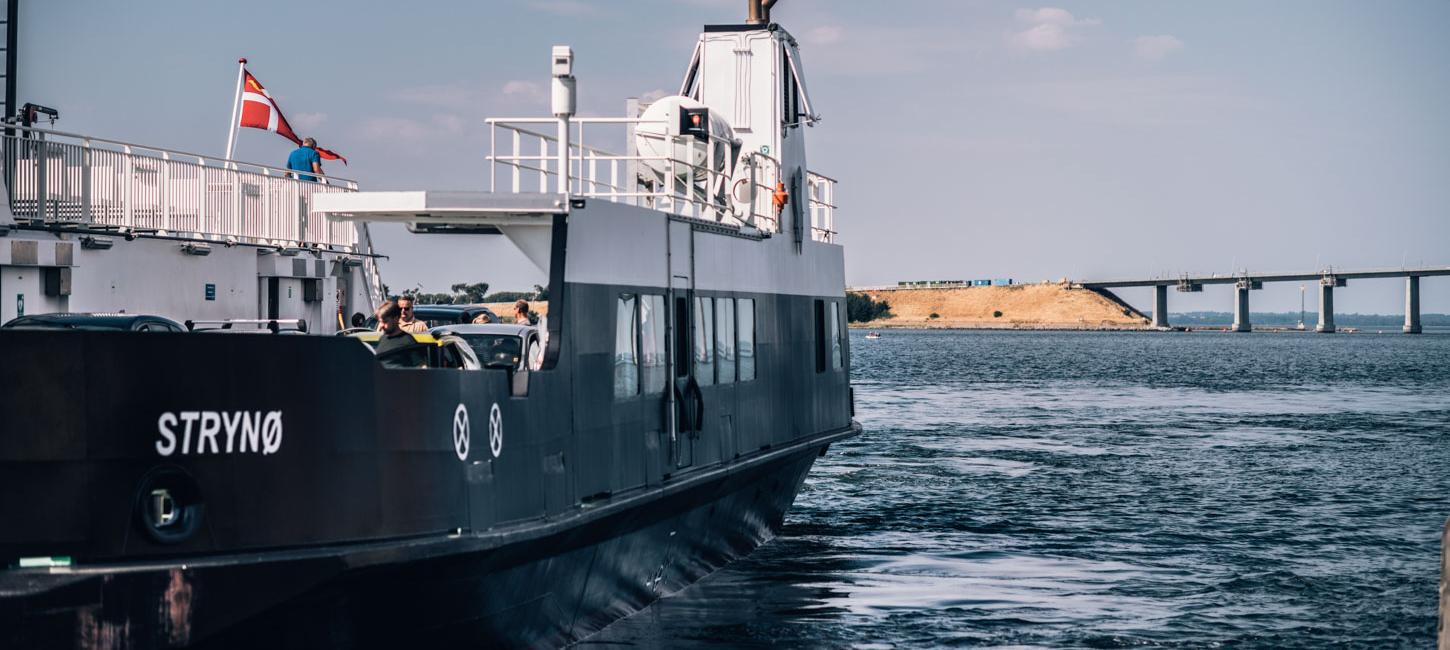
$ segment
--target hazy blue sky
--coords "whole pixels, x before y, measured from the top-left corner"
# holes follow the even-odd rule
[[[1450,128],[1444,116],[1450,101],[1450,2],[1059,2],[1049,5],[953,0],[891,1],[783,0],[774,17],[800,39],[812,98],[825,121],[809,133],[812,168],[841,179],[839,223],[853,286],[919,279],[1015,278],[1020,281],[1246,269],[1263,271],[1450,263]],[[21,0],[20,98],[60,108],[58,128],[216,155],[224,149],[238,55],[277,98],[295,128],[352,159],[349,169],[329,168],[375,189],[485,189],[486,116],[545,115],[549,45],[573,44],[583,112],[619,115],[625,97],[677,88],[700,24],[741,21],[745,0],[521,0],[489,2],[101,2]],[[543,280],[500,238],[417,237],[392,227],[377,237],[392,259],[383,269],[394,289],[481,280],[517,289]],[[1401,281],[1365,281],[1336,292],[1340,311],[1394,313],[1403,306]],[[291,146],[276,135],[244,129],[237,157],[280,165]],[[1231,291],[1220,287],[1194,296],[1173,295],[1172,310],[1231,309]],[[1298,285],[1274,285],[1254,295],[1256,310],[1298,309]],[[1450,278],[1423,281],[1425,310],[1450,312]],[[1123,293],[1143,305],[1146,289]]]

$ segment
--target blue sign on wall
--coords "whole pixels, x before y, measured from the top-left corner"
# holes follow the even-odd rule
[[[206,283],[205,286],[205,300],[210,301],[214,301],[216,298],[216,285],[212,283]]]

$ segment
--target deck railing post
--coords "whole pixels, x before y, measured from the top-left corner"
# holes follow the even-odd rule
[[[47,188],[49,155],[48,142],[43,139],[38,139],[36,148],[39,152],[37,159],[37,218],[43,221],[47,221],[48,186]]]
[[[162,227],[169,232],[183,230],[172,224],[171,215],[170,160],[169,152],[162,152],[158,185],[159,200],[161,204],[161,217]]]
[[[131,147],[123,147],[123,174],[122,199],[122,213],[123,221],[127,228],[135,229],[134,186],[134,159]]]
[[[91,177],[92,157],[92,142],[88,139],[83,141],[81,152],[81,199],[82,221],[89,224],[94,222],[94,215],[92,205]]]

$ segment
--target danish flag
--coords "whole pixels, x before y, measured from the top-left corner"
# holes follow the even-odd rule
[[[302,141],[294,132],[270,94],[250,72],[244,69],[244,84],[241,98],[242,102],[239,126],[260,129],[276,133],[301,146]],[[340,160],[346,165],[347,159],[325,148],[316,147],[316,151],[323,159]]]

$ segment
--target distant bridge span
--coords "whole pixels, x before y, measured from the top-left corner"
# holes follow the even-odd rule
[[[1206,284],[1233,284],[1236,288],[1234,331],[1248,332],[1252,329],[1249,319],[1249,291],[1260,289],[1265,282],[1297,282],[1318,280],[1320,288],[1320,308],[1316,332],[1334,332],[1333,309],[1333,288],[1346,286],[1349,279],[1406,278],[1405,317],[1403,331],[1407,333],[1421,333],[1420,319],[1419,278],[1450,275],[1450,266],[1431,267],[1355,270],[1326,269],[1321,271],[1293,273],[1255,273],[1245,272],[1227,275],[1202,275],[1184,274],[1179,276],[1142,279],[1116,279],[1081,281],[1076,283],[1086,288],[1101,290],[1130,287],[1153,287],[1155,292],[1152,322],[1154,327],[1167,328],[1167,288],[1171,286],[1182,292],[1199,292]]]

